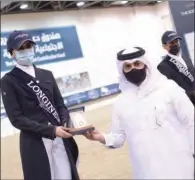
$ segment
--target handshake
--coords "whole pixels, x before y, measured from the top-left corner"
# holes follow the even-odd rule
[[[95,130],[93,129],[95,128],[88,128],[89,130],[84,131],[83,133],[80,131],[81,133],[78,134],[83,134],[86,138],[90,140],[97,141],[101,142],[101,143],[105,144],[105,140],[104,137],[99,131]],[[64,126],[57,126],[55,131],[56,137],[66,138],[70,138],[73,137],[74,134],[77,134],[78,130],[77,132],[75,129],[63,127]]]

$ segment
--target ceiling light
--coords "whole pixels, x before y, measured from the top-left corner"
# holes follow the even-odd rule
[[[84,5],[86,3],[84,2],[78,2],[77,5],[79,7]]]
[[[113,1],[115,2],[111,3],[111,5],[123,5],[129,2],[127,1]]]
[[[161,3],[163,1],[157,1],[157,3]]]
[[[20,9],[27,9],[28,8],[28,4],[21,4],[20,7]]]
[[[121,1],[121,4],[125,4],[129,2],[128,1]]]

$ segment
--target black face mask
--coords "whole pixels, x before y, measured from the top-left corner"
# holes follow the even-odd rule
[[[178,45],[172,45],[174,46],[170,46],[169,53],[173,55],[178,55],[180,51],[180,46]]]
[[[132,83],[138,86],[145,80],[146,76],[146,68],[142,68],[144,69],[133,69],[129,72],[125,73],[126,72],[123,72],[127,80]]]

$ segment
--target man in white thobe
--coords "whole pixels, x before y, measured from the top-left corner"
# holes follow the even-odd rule
[[[117,64],[120,76],[120,87],[122,92],[114,105],[113,111],[111,128],[110,133],[104,134],[97,131],[92,131],[86,135],[87,139],[98,141],[104,144],[108,147],[121,148],[126,140],[129,146],[129,153],[133,171],[133,179],[193,179],[194,175],[194,160],[193,156],[194,152],[194,109],[192,104],[184,92],[174,81],[168,80],[161,75],[159,73],[149,62],[150,59],[144,49],[137,47],[130,51],[122,50],[117,55]]]

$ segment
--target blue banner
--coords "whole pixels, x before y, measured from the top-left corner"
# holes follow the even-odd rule
[[[194,57],[193,47],[191,47],[195,45],[190,41],[195,38],[194,37],[194,1],[169,1],[170,10],[172,15],[173,22],[175,26],[177,32],[183,39],[182,43],[181,41],[181,46],[182,52],[185,58],[185,60],[188,66],[191,67],[193,66],[192,60]]]
[[[64,101],[67,107],[73,106],[76,105],[87,102],[93,100],[97,99],[111,95],[115,94],[120,92],[119,88],[119,84],[111,84],[106,86],[94,89],[91,90],[78,93],[65,97],[64,96]]]
[[[66,27],[59,27],[30,30],[26,30],[32,35],[34,41],[36,42],[35,50],[36,54],[35,60],[36,59],[35,65],[40,65],[49,63],[53,63],[61,61],[65,61],[72,60],[78,58],[82,58],[83,56],[76,28],[75,26],[68,26]],[[12,59],[6,48],[6,43],[10,32],[1,32],[1,71],[6,71],[12,69],[15,64],[15,60]]]

